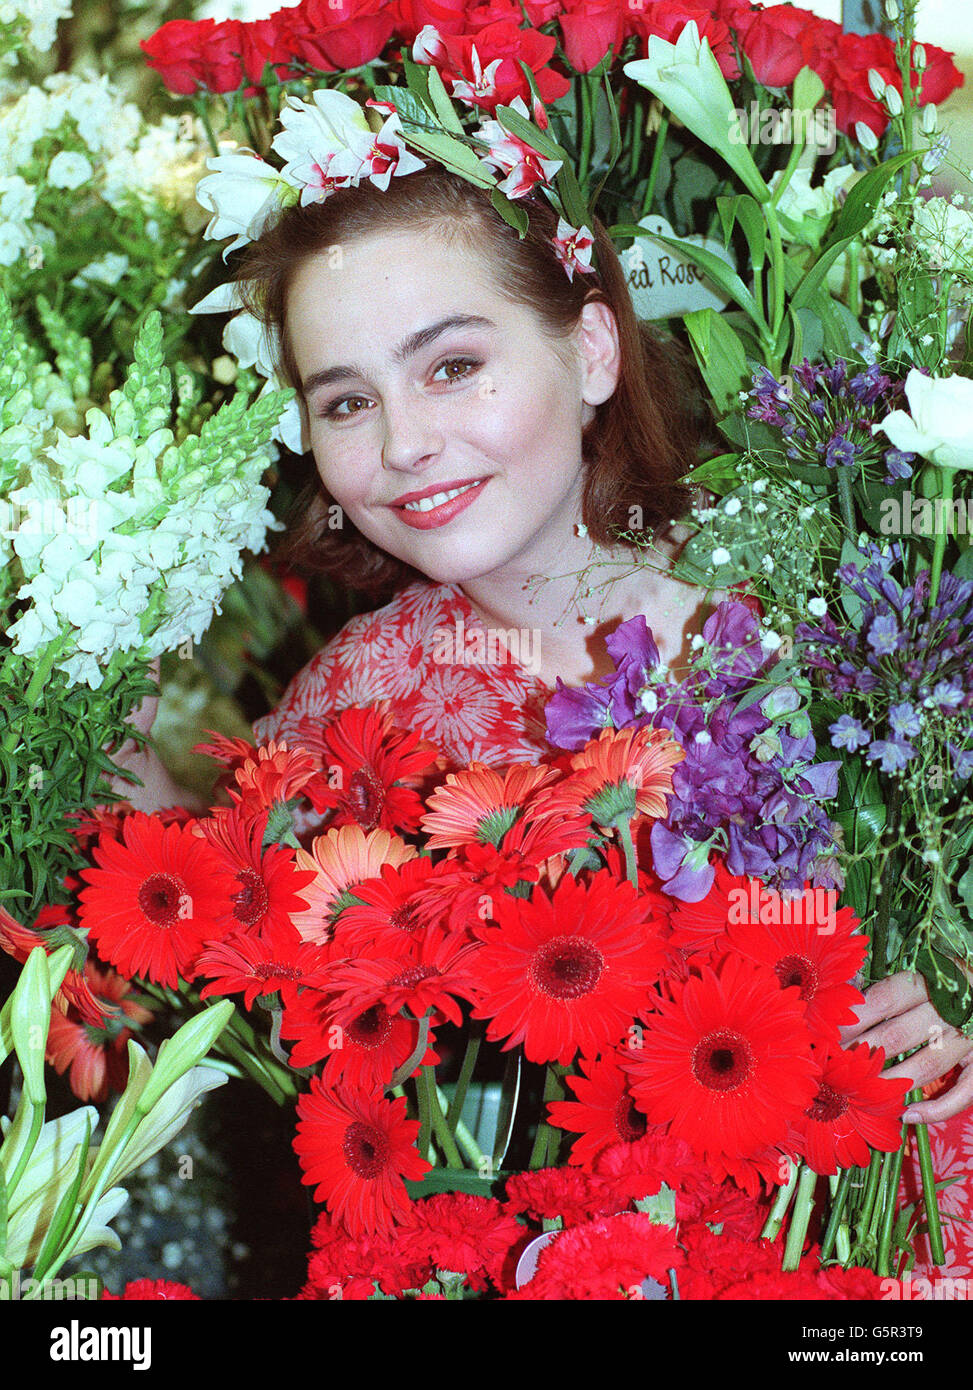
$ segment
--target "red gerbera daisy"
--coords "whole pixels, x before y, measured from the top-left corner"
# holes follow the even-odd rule
[[[64,1013],[56,1005],[52,1007],[46,1054],[46,1058],[59,1074],[67,1074],[72,1092],[82,1101],[104,1102],[111,1090],[124,1090],[128,1074],[127,1042],[132,1033],[127,1024],[143,1025],[151,1021],[152,1013],[138,1002],[137,996],[131,997],[131,983],[108,967],[101,968],[90,958],[85,965],[85,979],[95,999],[106,1008],[97,1026],[82,1018],[74,1007],[68,1006]]]
[[[378,946],[372,954],[359,954],[356,958],[339,960],[325,972],[324,987],[333,990],[345,1009],[365,1010],[380,1002],[393,1015],[407,1008],[417,1020],[431,1010],[459,1026],[462,1017],[457,998],[472,1000],[479,994],[474,967],[480,947],[459,937],[440,937],[436,934],[425,934],[412,941],[409,953],[390,958],[380,955]]]
[[[718,973],[706,966],[700,976],[672,984],[673,1000],[659,1000],[657,1011],[647,1018],[641,1050],[631,1051],[624,1065],[631,1075],[633,1096],[652,1122],[668,1124],[672,1134],[685,1139],[697,1152],[747,1157],[785,1138],[788,1120],[799,1115],[815,1095],[818,1074],[797,988],[781,989],[770,970],[733,956],[727,958]]]
[[[234,771],[234,785],[228,787],[229,795],[244,816],[255,816],[279,802],[285,802],[304,795],[309,783],[319,770],[318,762],[313,755],[302,748],[289,748],[288,743],[272,741],[258,747]]]
[[[606,1052],[595,1061],[581,1058],[582,1076],[567,1076],[564,1081],[578,1099],[551,1102],[548,1107],[549,1122],[557,1127],[578,1133],[579,1137],[572,1146],[569,1162],[591,1170],[595,1159],[604,1148],[623,1141],[632,1142],[646,1133],[646,1118],[636,1107],[629,1088],[629,1080],[614,1052]]]
[[[657,978],[663,952],[650,911],[627,882],[620,883],[606,871],[599,871],[586,883],[564,877],[550,897],[537,890],[529,900],[498,894],[493,909],[498,926],[481,924],[474,929],[484,943],[477,965],[485,1000],[473,1016],[490,1019],[486,1035],[493,1041],[506,1036],[505,1051],[522,1042],[529,1061],[570,1063],[578,1050],[592,1056],[621,1036]]]
[[[336,919],[345,908],[357,901],[355,888],[381,875],[384,866],[397,867],[417,857],[417,851],[400,838],[383,829],[364,832],[358,825],[347,825],[329,831],[313,840],[310,851],[296,850],[296,860],[300,868],[313,870],[316,878],[301,891],[310,905],[307,912],[296,915],[294,920],[302,939],[324,943],[330,939]]]
[[[434,931],[449,908],[449,898],[440,890],[430,895],[424,894],[423,889],[438,876],[438,868],[429,857],[418,857],[398,863],[383,863],[375,876],[355,885],[354,900],[344,908],[335,925],[335,945],[339,952],[353,957],[365,953],[392,957],[408,955],[416,938]]]
[[[416,787],[420,778],[434,765],[439,750],[418,735],[395,727],[388,700],[365,708],[351,706],[342,711],[322,732],[319,725],[307,719],[298,729],[302,744],[320,760],[322,772],[310,781],[305,791],[317,812],[334,811],[332,826],[357,823],[365,831],[382,828],[405,835],[417,830],[423,809]]]
[[[713,942],[713,951],[720,952],[728,942],[736,952],[773,970],[782,988],[797,986],[805,1005],[805,1020],[814,1042],[838,1043],[840,1027],[856,1020],[852,1006],[861,1001],[861,993],[848,982],[862,966],[868,947],[868,938],[854,933],[859,921],[848,907],[829,914],[818,896],[807,887],[802,897],[790,898],[768,890],[750,880],[740,879],[739,884],[744,904],[759,903],[760,922],[748,909],[745,913],[730,912],[724,937]]]
[[[220,941],[208,944],[196,961],[196,974],[210,980],[200,991],[200,998],[244,992],[244,1008],[251,1009],[256,998],[279,992],[285,1004],[294,1001],[299,987],[320,983],[322,968],[330,958],[328,948],[296,940],[295,944],[279,945],[243,932],[235,932]]]
[[[913,1083],[906,1079],[883,1078],[881,1074],[885,1061],[884,1051],[860,1044],[846,1049],[837,1048],[825,1057],[816,1093],[804,1112],[792,1122],[788,1143],[805,1156],[808,1166],[820,1174],[836,1174],[838,1167],[868,1166],[871,1149],[887,1152],[897,1150],[901,1142],[901,1118],[905,1095]]]
[[[93,851],[97,866],[80,871],[87,885],[79,894],[79,916],[101,956],[130,978],[135,973],[159,984],[175,987],[180,977],[190,978],[204,941],[225,936],[234,925],[233,912],[238,885],[209,844],[193,832],[192,824],[162,826],[155,818],[136,812],[123,821],[120,840],[102,840]]]
[[[394,1075],[415,1052],[419,1041],[419,1026],[416,1021],[394,1015],[380,1002],[363,1009],[343,1008],[332,999],[323,1029],[319,1028],[319,1036],[328,1037],[328,1051],[318,1051],[315,1061],[325,1058],[321,1075],[322,1083],[331,1088],[340,1081],[358,1092],[374,1093],[388,1087]],[[435,1065],[439,1059],[428,1044],[426,1050],[416,1060],[414,1066]],[[296,1050],[292,1059],[295,1065],[305,1065],[310,1053],[306,1036],[300,1052]],[[286,1025],[289,1030],[299,1015],[295,1009],[287,1014]]]
[[[406,1099],[370,1099],[342,1086],[327,1089],[316,1076],[309,1091],[300,1097],[297,1108],[299,1117],[294,1147],[304,1173],[303,1183],[315,1186],[314,1200],[325,1203],[332,1215],[353,1236],[386,1232],[395,1224],[415,1225],[404,1180],[420,1181],[432,1166],[414,1148],[420,1122],[406,1119]]]
[[[239,886],[233,911],[238,929],[263,938],[276,947],[284,949],[300,943],[300,935],[292,920],[295,914],[306,912],[309,901],[300,895],[301,888],[313,882],[316,876],[314,870],[297,867],[293,850],[274,844],[262,848],[269,812],[263,812],[254,819],[245,821],[237,809],[217,808],[210,817],[197,823],[195,833],[204,837],[213,847],[227,871],[233,873]]]

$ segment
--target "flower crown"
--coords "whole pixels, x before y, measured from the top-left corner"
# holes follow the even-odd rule
[[[237,149],[208,158],[210,173],[197,184],[196,199],[212,215],[204,236],[218,240],[233,236],[222,257],[260,237],[287,208],[321,202],[337,189],[357,186],[365,179],[384,192],[394,176],[404,176],[426,167],[427,157],[489,193],[495,210],[523,237],[529,225],[526,209],[517,201],[539,188],[558,212],[557,230],[550,244],[569,277],[596,272],[589,212],[568,154],[549,134],[546,111],[532,84],[532,72],[523,66],[533,91],[533,119],[520,96],[468,133],[435,68],[403,57],[406,86],[376,86],[374,96],[363,103],[333,88],[314,90],[311,102],[288,94],[271,148],[281,162],[279,169],[248,149]],[[268,380],[265,390],[278,389],[276,334],[246,310],[237,284],[223,284],[194,307],[193,313],[240,311],[224,330],[223,343],[242,368],[253,367]],[[308,447],[299,405],[292,400],[274,433],[291,450],[304,453]],[[367,119],[365,106],[385,115],[377,132]],[[462,101],[461,83],[455,93]]]
[[[215,240],[236,233],[223,255],[257,238],[286,207],[320,202],[339,188],[358,186],[365,179],[384,192],[394,176],[408,175],[427,166],[422,154],[490,193],[493,206],[523,237],[528,227],[527,213],[516,201],[540,187],[560,215],[552,249],[571,280],[576,272],[592,274],[593,238],[587,222],[591,219],[566,152],[550,135],[544,105],[535,94],[533,120],[521,96],[467,133],[436,68],[411,61],[404,55],[406,86],[378,86],[364,105],[347,94],[328,87],[314,91],[310,102],[288,94],[280,114],[280,129],[270,146],[283,163],[279,170],[248,149],[209,157],[207,165],[213,172],[199,181],[197,199],[213,215],[204,235]],[[365,106],[385,114],[377,132],[366,117]]]

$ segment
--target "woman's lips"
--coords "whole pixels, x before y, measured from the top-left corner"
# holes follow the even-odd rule
[[[402,505],[394,506],[393,510],[405,524],[415,529],[433,529],[446,524],[470,505],[479,496],[489,479],[485,479],[468,487],[461,493],[436,507],[426,511],[409,509]]]

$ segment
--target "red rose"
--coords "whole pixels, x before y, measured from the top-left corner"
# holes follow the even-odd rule
[[[616,59],[625,37],[625,13],[616,0],[566,0],[566,9],[558,18],[567,62],[578,72],[589,72],[599,63],[610,47]]]
[[[729,80],[740,76],[729,29],[723,21],[714,17],[709,10],[690,8],[673,0],[653,0],[643,6],[632,6],[629,12],[629,32],[642,39],[638,57],[648,56],[648,38],[654,36],[674,44],[689,21],[695,22],[701,39],[706,38],[724,76]]]
[[[441,33],[461,34],[468,30],[466,0],[393,0],[385,9],[393,22],[395,34],[410,45],[423,27],[430,25]]]
[[[714,0],[711,4],[707,7],[715,18],[722,20],[733,30],[739,33],[749,24],[754,12],[748,0]]]
[[[530,106],[532,93],[519,65],[521,60],[532,70],[541,100],[547,105],[562,96],[570,89],[570,80],[547,66],[556,46],[555,38],[530,29],[521,29],[515,21],[505,20],[490,24],[475,34],[443,35],[448,67],[443,73],[444,79],[469,84],[469,90],[461,88],[459,97],[492,112],[498,105],[508,105],[518,94]],[[479,89],[472,56],[474,46],[482,72],[499,59],[500,63],[490,84]]]
[[[888,124],[888,113],[872,94],[868,81],[868,71],[873,68],[901,94],[901,80],[895,65],[894,45],[891,39],[877,33],[868,35],[842,34],[838,41],[833,72],[828,82],[834,103],[836,127],[842,133],[853,133],[857,122],[864,122],[878,137],[884,133]]]
[[[250,83],[261,85],[268,65],[272,67],[280,80],[285,81],[294,76],[289,66],[294,54],[290,33],[280,22],[281,14],[266,19],[243,24],[241,28],[241,57],[244,75]]]
[[[491,24],[503,20],[512,20],[520,26],[523,22],[523,13],[517,0],[481,0],[481,3],[470,5],[466,13],[466,21],[463,32],[477,32]]]
[[[949,52],[928,44],[922,44],[925,50],[927,66],[921,75],[913,72],[911,84],[913,89],[919,86],[921,77],[920,105],[931,103],[939,104],[954,90],[963,84],[965,80],[964,76],[956,67]]]
[[[140,46],[147,56],[149,65],[157,71],[169,91],[181,95],[194,95],[203,83],[204,67],[201,50],[202,35],[214,27],[214,20],[193,21],[175,20],[162,25],[150,39],[142,42]]]
[[[835,47],[842,33],[839,25],[787,4],[781,4],[756,12],[740,33],[741,46],[759,82],[768,87],[788,87],[803,67],[807,66],[818,72],[827,85]]]
[[[235,91],[244,81],[241,57],[243,47],[242,30],[244,26],[237,19],[217,22],[203,37],[202,49],[204,68],[203,83],[210,92],[221,93]]]
[[[523,6],[532,27],[538,28],[553,19],[557,18],[563,7],[560,0],[523,0]]]
[[[348,70],[359,67],[379,56],[392,35],[394,28],[394,17],[382,0],[305,0],[296,13],[291,28],[291,39],[295,56],[322,71]]]

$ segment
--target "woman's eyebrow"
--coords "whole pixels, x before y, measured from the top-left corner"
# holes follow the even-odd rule
[[[394,350],[392,355],[395,363],[400,364],[433,341],[442,334],[455,328],[495,328],[496,324],[485,316],[459,313],[450,315],[407,336]],[[305,397],[318,388],[363,375],[360,370],[351,365],[339,365],[320,370],[310,375],[302,384],[302,391]]]

